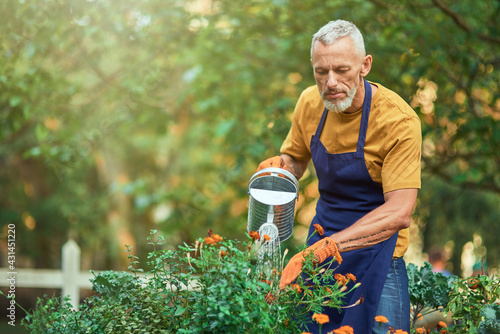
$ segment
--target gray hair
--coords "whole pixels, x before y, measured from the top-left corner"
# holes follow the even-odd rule
[[[352,23],[347,21],[341,20],[336,20],[329,22],[321,28],[313,36],[311,47],[311,60],[312,58],[312,54],[314,50],[316,41],[319,41],[326,45],[330,45],[334,43],[340,39],[344,37],[349,36],[352,40],[361,57],[364,57],[366,54],[363,36],[357,27]]]

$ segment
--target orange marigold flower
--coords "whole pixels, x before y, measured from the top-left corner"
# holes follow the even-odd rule
[[[205,242],[209,245],[214,245],[218,242],[216,241],[211,237],[206,237],[208,238],[204,238]]]
[[[266,302],[269,304],[271,304],[274,300],[274,295],[270,292],[268,292],[265,297]]]
[[[256,240],[260,240],[260,238],[261,238],[259,233],[256,231],[250,231],[249,234],[250,237]]]
[[[334,330],[333,331],[334,334],[354,334],[354,332],[353,327],[345,325],[347,326],[343,326],[338,329]]]
[[[227,254],[228,253],[222,250],[219,250],[219,254],[221,258],[224,258]]]
[[[223,239],[220,235],[216,234],[212,234],[211,237],[213,239],[217,242],[219,242],[223,241]]]
[[[294,290],[298,293],[302,292],[302,289],[299,284],[292,284],[291,286],[293,290]]]
[[[312,334],[309,332],[303,332],[300,334]]]
[[[416,328],[416,333],[419,334],[425,334],[427,333],[425,327],[420,327],[422,328]]]
[[[263,237],[265,241],[269,242],[271,239],[269,235],[265,234],[264,235]]]
[[[350,281],[356,282],[356,278],[355,275],[351,274],[352,273],[347,273],[346,275],[347,279],[352,280]]]
[[[375,316],[375,321],[381,323],[387,323],[388,321],[388,320],[385,316],[379,315],[377,316]]]
[[[328,315],[324,314],[313,313],[312,319],[316,321],[319,324],[329,323],[329,319]]]
[[[269,280],[261,280],[261,282],[268,283],[266,284],[271,285],[272,282]]]
[[[339,273],[338,273],[334,275],[334,277],[337,281],[339,285],[345,285],[347,282],[347,278],[343,275]]]
[[[400,329],[397,329],[395,332],[395,334],[407,334],[409,333]]]
[[[421,313],[418,313],[417,316],[417,320],[422,320],[423,318],[423,317]]]
[[[317,231],[319,235],[322,236],[323,236],[324,232],[324,230],[322,226],[318,224],[314,224],[313,226],[314,226],[316,233]]]
[[[446,328],[444,328],[440,330],[440,334],[447,334],[448,332]]]
[[[441,328],[438,329],[444,328],[447,328],[447,324],[445,322],[441,321],[439,321],[437,326]]]

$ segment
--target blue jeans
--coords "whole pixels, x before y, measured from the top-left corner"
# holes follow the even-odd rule
[[[408,279],[405,262],[403,258],[397,258],[392,260],[384,287],[382,293],[376,315],[383,315],[390,321],[387,323],[381,323],[375,322],[373,329],[373,334],[384,334],[388,332],[389,326],[394,328],[396,330],[401,329],[409,333],[410,329],[410,305],[408,285]]]

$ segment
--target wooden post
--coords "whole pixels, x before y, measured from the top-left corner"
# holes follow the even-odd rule
[[[61,297],[70,296],[70,302],[74,310],[78,310],[79,306],[80,293],[79,289],[80,259],[80,248],[74,240],[70,239],[63,245],[62,250],[62,293]]]

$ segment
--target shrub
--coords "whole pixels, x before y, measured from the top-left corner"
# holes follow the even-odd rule
[[[428,262],[425,262],[423,267],[419,268],[410,262],[407,266],[407,270],[409,283],[409,287],[411,310],[411,324],[414,328],[417,320],[427,314],[437,311],[443,312],[449,301],[449,293],[453,283],[458,278],[455,276],[446,277],[442,274],[433,272],[432,267]]]
[[[432,330],[438,333],[446,333],[467,334],[472,333],[487,334],[500,333],[500,306],[498,302],[500,295],[500,279],[496,276],[478,275],[474,277],[460,278],[456,276],[445,277],[440,273],[432,273],[432,266],[426,262],[423,267],[419,268],[410,263],[407,267],[412,315],[412,333],[428,333]],[[415,328],[416,320],[420,317],[437,310],[450,315],[453,320],[450,325],[440,322],[437,328]]]
[[[303,273],[294,284],[280,291],[278,287],[282,262],[274,268],[263,267],[257,256],[264,245],[258,241],[225,240],[210,231],[208,238],[198,240],[192,245],[184,244],[174,251],[160,249],[163,238],[152,231],[148,239],[153,249],[149,254],[146,263],[149,268],[143,275],[140,260],[132,254],[132,247],[126,246],[130,261],[129,272],[106,271],[95,274],[91,282],[96,295],[88,298],[82,303],[77,311],[72,309],[67,299],[62,300],[55,296],[38,300],[35,308],[29,312],[21,324],[31,333],[210,333],[293,333],[302,331],[312,321],[311,314],[315,312],[318,320],[323,306],[341,309],[342,297],[357,286],[348,278],[337,276],[335,281],[333,261],[318,268],[312,260],[312,255],[305,258]],[[408,265],[410,299],[413,317],[411,333],[422,333],[422,328],[414,328],[416,318],[429,312],[437,310],[451,313],[455,322],[444,331],[448,333],[499,333],[500,306],[497,301],[500,296],[500,278],[481,275],[472,278],[445,277],[441,274],[432,272],[431,264],[426,263],[421,269],[412,264]],[[336,283],[323,286],[323,280]],[[436,332],[444,332],[441,327]]]
[[[60,302],[58,297],[39,299],[36,306],[21,323],[32,333],[232,333],[283,333],[298,332],[300,327],[312,321],[309,312],[319,312],[323,306],[338,308],[342,307],[341,298],[354,287],[351,281],[339,281],[326,288],[320,285],[322,280],[333,280],[334,271],[331,267],[332,263],[319,267],[314,264],[311,256],[306,258],[303,275],[298,278],[296,284],[281,290],[278,287],[281,268],[270,270],[259,270],[259,261],[255,258],[260,241],[249,241],[225,240],[210,231],[208,238],[198,240],[192,245],[183,244],[175,251],[159,249],[163,239],[153,231],[147,239],[154,249],[148,255],[147,264],[151,269],[146,271],[145,275],[138,275],[141,271],[139,259],[131,254],[131,247],[127,247],[131,273],[107,271],[98,274],[91,280],[93,289],[97,294],[86,299],[77,311],[72,310],[67,300]]]
[[[500,280],[498,276],[477,275],[473,277],[458,279],[453,285],[450,292],[450,300],[445,310],[451,313],[455,323],[450,329],[455,333],[477,333],[481,334],[500,333],[500,306],[498,303],[500,299]]]

